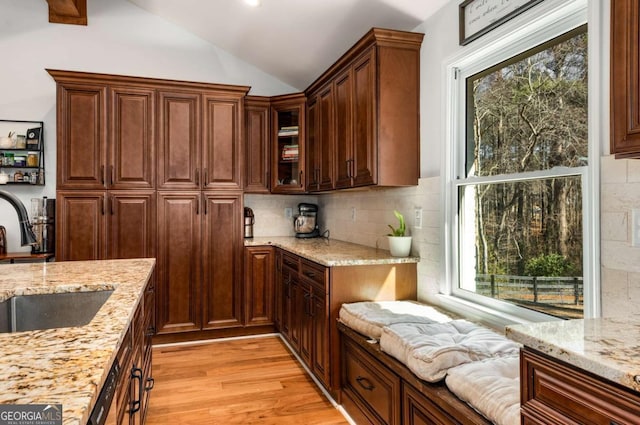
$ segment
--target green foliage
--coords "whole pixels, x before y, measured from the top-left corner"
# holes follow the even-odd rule
[[[388,236],[393,236],[400,237],[405,236],[406,227],[405,222],[405,220],[402,214],[396,210],[394,210],[394,214],[399,221],[399,226],[398,228],[394,228],[391,224],[387,226],[391,229],[392,233],[388,234]]]
[[[555,253],[547,255],[540,255],[528,260],[525,266],[525,274],[531,276],[550,276],[548,277],[556,276],[572,276],[575,270],[574,266],[564,257],[558,254]]]

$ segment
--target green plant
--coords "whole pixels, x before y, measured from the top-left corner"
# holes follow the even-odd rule
[[[545,255],[539,255],[528,260],[525,266],[525,274],[531,276],[547,276],[551,277],[564,276],[572,276],[575,271],[575,267],[564,257],[562,255],[555,253]]]
[[[391,224],[387,226],[391,229],[392,233],[388,234],[388,236],[392,236],[399,237],[405,236],[406,227],[405,222],[405,220],[402,214],[396,210],[394,210],[394,214],[399,221],[399,226],[398,228],[394,228]]]

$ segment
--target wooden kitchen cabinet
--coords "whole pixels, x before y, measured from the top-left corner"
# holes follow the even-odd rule
[[[107,232],[108,236],[107,247],[107,258],[112,259],[141,258],[154,258],[156,251],[156,191],[108,191]]]
[[[423,34],[373,28],[305,91],[309,99],[316,97],[327,87],[331,86],[334,93],[333,122],[315,126],[315,141],[321,128],[333,128],[333,174],[335,178],[335,188],[346,188],[372,185],[387,186],[417,185],[419,173],[419,106],[420,50]]]
[[[66,73],[49,71],[57,83],[57,189],[105,189],[107,121],[107,85],[103,83],[80,80],[68,77]]]
[[[61,232],[56,241],[56,256],[59,261],[89,260],[126,258],[142,258],[155,257],[156,215],[155,192],[151,191],[57,191],[57,231]]]
[[[242,323],[241,287],[242,279],[242,197],[240,193],[190,192],[158,192],[158,239],[167,243],[160,243],[158,247],[157,332],[161,334],[240,327]]]
[[[628,424],[637,423],[640,416],[640,395],[636,392],[587,373],[575,367],[526,347],[521,350],[521,411],[523,424],[572,424],[591,425]]]
[[[191,190],[200,189],[201,167],[200,163],[202,139],[201,130],[201,108],[202,99],[200,92],[192,92],[161,90],[158,94],[158,140],[157,144],[158,160],[158,189],[177,190]]]
[[[57,191],[56,212],[56,256],[58,261],[87,260],[105,259],[107,255],[107,236],[106,191]]]
[[[307,181],[307,190],[311,192],[332,190],[334,186],[334,136],[335,132],[334,123],[335,116],[334,111],[335,106],[333,85],[329,84],[308,98],[307,121],[308,136],[307,141],[307,168],[308,172]]]
[[[49,70],[57,83],[57,159],[58,163],[57,178],[57,189],[153,189],[155,185],[155,91],[151,88],[130,86],[117,76]]]
[[[201,257],[202,248],[201,233],[202,221],[200,216],[201,204],[201,194],[197,191],[189,192],[158,192],[158,253],[157,317],[157,333],[168,333],[200,330],[202,326],[201,294],[202,290],[201,267]]]
[[[416,299],[416,265],[412,263],[403,264],[326,267],[282,249],[277,249],[277,258],[276,271],[279,281],[275,283],[281,288],[276,298],[276,311],[280,312],[280,325],[278,329],[294,351],[298,353],[310,370],[335,398],[339,400],[340,380],[340,354],[339,333],[336,325],[342,303],[369,300]]]
[[[272,137],[271,174],[271,193],[305,193],[305,169],[305,121],[306,99],[304,93],[271,97],[271,133]]]
[[[636,0],[616,0],[611,2],[611,75],[610,80],[611,111],[610,122],[611,128],[610,153],[619,158],[640,158],[640,87],[638,83],[640,79],[640,41],[638,37],[640,30],[640,2]]]
[[[202,297],[203,319],[202,323],[203,329],[236,328],[243,326],[242,303],[243,258],[244,252],[242,234],[243,203],[241,193],[232,193],[216,194],[204,192],[203,236],[202,234],[203,247],[202,251],[203,279]]]
[[[267,325],[274,324],[275,320],[274,315],[275,300],[274,296],[275,284],[275,272],[274,247],[245,247],[244,303],[245,309],[244,322],[246,326]],[[282,319],[278,319],[279,324]]]
[[[270,99],[267,97],[253,96],[246,96],[244,105],[245,117],[244,121],[245,125],[244,137],[245,147],[245,166],[244,193],[270,193],[270,165],[271,161],[270,126]]]

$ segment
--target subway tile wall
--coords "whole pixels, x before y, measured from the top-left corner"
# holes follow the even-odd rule
[[[632,247],[632,233],[631,218],[633,209],[640,209],[640,160],[617,160],[612,156],[602,156],[601,161],[601,223],[601,274],[602,316],[626,315],[632,312],[639,312],[638,303],[640,296],[640,247]]]
[[[293,215],[297,213],[297,205],[304,202],[318,204],[317,196],[280,195],[252,195],[248,194],[244,196],[244,206],[252,208],[255,216],[254,233],[254,237],[279,236],[294,236],[293,224],[293,220],[284,216],[285,208],[292,208]]]

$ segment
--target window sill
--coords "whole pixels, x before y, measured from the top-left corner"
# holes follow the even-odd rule
[[[505,326],[516,324],[527,324],[548,321],[560,321],[564,319],[536,312],[523,309],[523,314],[514,314],[501,311],[466,300],[452,295],[436,294],[428,301],[472,321],[478,322],[497,330],[503,331]]]

